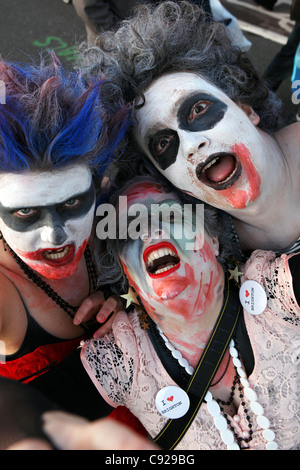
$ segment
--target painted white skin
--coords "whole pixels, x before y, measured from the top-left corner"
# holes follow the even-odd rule
[[[296,241],[300,233],[300,216],[297,208],[300,195],[299,167],[297,161],[300,149],[299,136],[299,124],[287,128],[271,136],[258,128],[259,116],[247,105],[235,103],[221,90],[194,73],[180,72],[167,74],[154,81],[145,93],[145,104],[136,111],[136,138],[142,149],[162,174],[180,189],[214,206],[222,209],[234,216],[234,220],[243,248],[283,249]],[[227,108],[224,116],[208,129],[203,128],[197,132],[188,130],[179,125],[178,113],[180,106],[186,98],[198,92],[208,94],[225,104]],[[207,161],[213,155],[220,152],[233,154],[241,167],[240,176],[227,189],[216,189],[204,183],[196,175],[197,165]],[[165,169],[161,169],[148,148],[149,136],[164,129],[170,129],[178,135],[179,145],[176,160]],[[203,119],[207,110],[207,102],[203,102],[201,111],[194,110],[196,119]],[[161,142],[160,151],[169,142]],[[277,231],[279,223],[282,231]]]
[[[40,172],[28,172],[20,174],[8,173],[0,175],[0,203],[6,212],[11,212],[11,218],[22,223],[26,220],[30,221],[30,217],[34,217],[36,213],[51,207],[55,213],[64,210],[64,217],[62,221],[53,222],[50,217],[44,222],[33,224],[33,228],[21,229],[16,230],[6,224],[4,218],[0,218],[0,229],[6,241],[13,251],[29,266],[42,275],[50,279],[59,279],[70,276],[75,270],[81,258],[91,233],[94,217],[95,200],[94,191],[91,187],[92,183],[92,176],[88,166],[77,164],[60,170]],[[82,202],[80,195],[88,193],[91,200],[87,205],[87,210],[80,212],[80,206]],[[70,260],[70,250],[73,254]]]
[[[151,230],[139,239],[135,240],[128,239],[120,251],[120,259],[130,283],[139,294],[148,313],[167,335],[189,359],[192,364],[196,364],[200,353],[204,347],[221,308],[223,299],[224,273],[216,258],[220,249],[217,238],[212,238],[203,230],[203,239],[199,250],[186,250],[185,238],[177,239],[173,236],[175,232],[171,231],[171,235],[166,235],[168,231],[162,222],[161,228],[151,225]],[[128,208],[133,204],[138,203],[143,204],[148,208],[150,213],[151,204],[166,204],[171,205],[180,203],[175,194],[162,192],[153,186],[141,183],[133,186],[127,193],[128,197]],[[178,264],[172,268],[174,261],[163,257],[174,252],[178,255]],[[154,273],[149,272],[149,265],[154,258],[160,258]],[[157,269],[160,265],[164,264],[169,268]],[[147,219],[145,226],[149,224]]]

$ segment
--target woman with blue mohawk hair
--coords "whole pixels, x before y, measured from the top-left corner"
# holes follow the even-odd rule
[[[94,334],[90,322],[82,324],[79,317],[83,314],[91,319],[96,316],[100,322],[118,308],[118,299],[112,296],[106,300],[102,291],[97,291],[97,274],[93,261],[96,242],[94,235],[95,206],[102,176],[113,154],[118,150],[129,121],[129,108],[124,106],[107,82],[96,82],[88,88],[79,73],[64,71],[56,56],[51,53],[49,61],[42,61],[41,65],[20,66],[0,61],[0,79],[5,85],[5,102],[0,105],[0,376],[31,385],[64,409],[78,413],[90,419],[108,414],[110,410],[98,397],[93,385],[84,372],[79,360],[79,344],[83,337]],[[113,97],[109,101],[105,96]]]

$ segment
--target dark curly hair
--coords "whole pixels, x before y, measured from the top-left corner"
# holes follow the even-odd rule
[[[280,125],[279,119],[281,103],[275,95],[259,77],[249,58],[236,47],[232,46],[224,25],[214,21],[206,21],[205,14],[198,6],[188,1],[165,1],[157,5],[139,5],[131,19],[123,21],[118,29],[105,32],[98,38],[97,46],[82,47],[80,67],[91,75],[104,73],[105,77],[121,89],[125,100],[129,102],[142,95],[154,80],[164,74],[171,72],[189,71],[196,73],[221,89],[234,101],[250,105],[260,117],[260,126],[264,131],[274,132]]]

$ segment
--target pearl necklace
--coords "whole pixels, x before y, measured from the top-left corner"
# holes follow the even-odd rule
[[[275,439],[275,433],[270,428],[270,423],[267,417],[265,417],[263,407],[257,402],[257,394],[250,386],[240,360],[238,351],[235,346],[235,342],[232,338],[229,345],[229,353],[232,359],[233,364],[236,370],[239,382],[244,388],[244,394],[249,401],[249,405],[256,419],[258,426],[263,429],[263,436],[266,442],[266,450],[276,450],[278,446],[274,439]],[[212,416],[216,427],[219,431],[222,440],[227,447],[227,450],[241,450],[238,444],[235,440],[235,434],[228,426],[228,422],[225,416],[223,416],[221,408],[219,404],[213,397],[210,391],[207,391],[205,398],[208,413]],[[194,369],[182,355],[170,342],[158,326],[157,327],[158,331],[165,343],[165,345],[172,355],[185,370],[188,374],[192,376],[194,372]],[[236,420],[240,417],[237,416],[232,419]],[[244,440],[249,436],[248,432],[246,435]]]

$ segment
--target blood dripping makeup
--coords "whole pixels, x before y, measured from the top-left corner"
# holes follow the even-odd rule
[[[6,173],[0,175],[0,228],[6,241],[13,251],[31,268],[43,276],[50,279],[60,279],[72,275],[76,268],[83,254],[91,233],[94,218],[95,198],[95,191],[90,170],[87,166],[79,164],[58,170],[39,172],[28,172],[20,174]]]
[[[260,132],[257,127],[259,117],[250,106],[236,104],[223,92],[218,88],[194,73],[179,72],[167,74],[156,80],[145,93],[145,104],[136,111],[136,139],[149,158],[163,175],[177,187],[199,199],[203,200],[216,207],[226,210],[243,209],[257,199],[260,194],[261,178],[265,153],[260,140]]]
[[[204,229],[201,249],[186,250],[186,241],[184,237],[178,239],[174,237],[175,231],[175,223],[172,219],[170,231],[165,225],[163,220],[159,226],[144,224],[148,231],[137,239],[128,238],[120,244],[119,253],[121,262],[130,284],[138,293],[147,311],[158,324],[171,321],[173,326],[178,323],[182,325],[188,321],[192,324],[202,316],[209,315],[210,310],[219,312],[215,307],[218,303],[223,292],[223,271],[216,258],[218,251],[218,240],[211,238]],[[166,193],[158,186],[139,183],[131,187],[126,193],[128,200],[128,210],[133,203],[147,205],[149,220],[152,204],[180,205],[180,201],[174,193]]]

